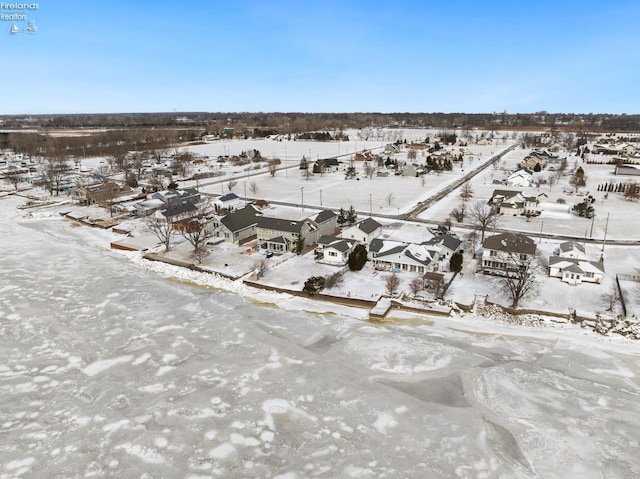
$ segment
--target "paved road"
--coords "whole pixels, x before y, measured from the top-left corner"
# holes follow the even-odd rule
[[[432,225],[444,224],[443,222],[418,218],[418,216],[468,181],[498,161],[504,156],[518,147],[521,143],[516,143],[493,156],[489,160],[458,179],[427,199],[407,213],[399,214],[376,214],[375,218],[380,218]],[[583,242],[598,244],[603,243],[603,238],[592,238],[546,233],[524,232],[528,236],[538,238],[552,239],[562,241],[579,240]],[[640,246],[640,240],[612,240],[606,240],[606,245],[617,245]],[[303,208],[302,204],[270,200],[270,204],[299,208]],[[475,229],[474,225],[466,223],[458,223],[455,228],[471,231]],[[200,182],[200,186],[205,186],[227,182],[233,178],[227,178],[205,183]],[[491,228],[490,234],[513,232],[513,229],[497,228]],[[265,175],[264,171],[249,172],[245,177]],[[298,164],[281,168],[277,170],[282,172],[285,168],[298,170]],[[355,211],[358,215],[367,217],[370,213],[367,211]],[[321,207],[324,209],[338,212],[340,208]],[[304,205],[309,209],[318,209],[318,205]],[[220,195],[217,194],[204,193],[214,198]],[[255,199],[247,197],[241,199],[248,201]],[[240,180],[244,177],[236,177],[232,179]],[[346,154],[340,156],[350,156],[353,154]]]

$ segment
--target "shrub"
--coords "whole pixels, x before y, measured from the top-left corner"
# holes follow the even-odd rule
[[[310,278],[304,283],[303,291],[311,295],[316,294],[324,288],[325,284],[325,278],[321,276],[315,276]]]

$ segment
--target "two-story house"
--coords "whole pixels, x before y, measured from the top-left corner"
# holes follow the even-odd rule
[[[352,240],[346,240],[335,236],[323,235],[318,239],[316,251],[316,262],[339,266],[343,266],[347,264],[349,256],[357,244],[357,242]]]
[[[363,244],[367,245],[374,239],[380,236],[382,232],[382,225],[373,219],[372,218],[368,218],[352,226],[343,229],[339,237],[346,239],[353,239]]]
[[[275,253],[284,253],[295,249],[295,244],[299,237],[303,237],[306,245],[310,245],[317,242],[318,238],[318,231],[313,222],[307,219],[301,220],[293,220],[263,216],[260,216],[257,221],[256,230],[258,243],[262,248]]]
[[[212,229],[213,237],[220,238],[227,242],[231,242],[237,244],[241,244],[255,238],[257,221],[261,213],[252,206],[249,205],[229,213],[221,217],[216,217],[209,223],[209,227]]]
[[[503,274],[508,271],[526,267],[536,252],[536,245],[533,239],[519,233],[504,233],[495,235],[486,238],[483,244],[482,265],[485,272]]]
[[[572,285],[582,284],[582,282],[601,283],[604,278],[605,271],[604,266],[602,261],[592,261],[587,258],[585,251],[584,246],[579,243],[568,241],[560,244],[557,254],[549,257],[549,276],[561,278],[562,281]]]

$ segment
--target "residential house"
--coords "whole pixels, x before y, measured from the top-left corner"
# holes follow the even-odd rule
[[[165,204],[161,200],[157,199],[148,199],[134,204],[132,213],[138,217],[144,217],[148,216],[161,209],[165,208]]]
[[[186,202],[181,204],[170,207],[162,211],[156,211],[156,215],[160,218],[173,223],[194,217],[197,213],[198,209],[195,205],[189,202]]]
[[[217,197],[214,202],[214,206],[217,211],[227,210],[229,211],[236,208],[242,204],[240,197],[234,193],[231,192],[224,195]]]
[[[568,241],[561,243],[556,251],[556,256],[566,258],[585,259],[587,258],[584,245],[580,243],[573,241]]]
[[[107,181],[109,182],[76,188],[75,193],[75,197],[80,204],[85,205],[111,203],[122,201],[130,200],[134,194],[130,187],[126,185],[122,186],[117,183],[112,181]]]
[[[488,203],[489,205],[496,209],[497,213],[508,215],[520,215],[524,214],[533,215],[537,215],[540,211],[538,207],[540,201],[548,197],[544,192],[538,195],[525,193],[521,190],[511,190],[495,189]]]
[[[423,243],[424,245],[434,246],[439,248],[439,256],[442,258],[449,258],[455,253],[461,251],[463,243],[461,240],[455,237],[450,234],[443,234],[435,236],[431,239]]]
[[[306,245],[316,243],[318,238],[318,230],[314,223],[307,219],[298,221],[294,220],[263,216],[259,216],[257,221],[256,232],[259,246],[267,250],[276,253],[284,253],[295,249],[295,243],[301,235],[304,239]]]
[[[386,240],[374,239],[371,243],[369,253],[374,265],[375,269],[384,271],[403,272],[411,272],[422,274],[428,271],[433,271],[438,269],[438,261],[440,252],[440,248],[432,245],[422,244],[406,243]]]
[[[604,278],[605,271],[602,261],[590,261],[587,257],[584,246],[578,242],[568,241],[560,244],[554,255],[549,258],[549,275],[553,277],[559,277],[562,281],[572,285],[580,284],[583,282],[600,283]]]
[[[354,239],[359,242],[368,245],[371,241],[379,236],[382,232],[382,225],[373,219],[372,218],[368,218],[352,226],[343,229],[340,235],[342,238],[349,239]]]
[[[198,190],[194,188],[184,188],[186,189],[166,190],[152,194],[152,199],[160,199],[166,206],[168,208],[182,204],[185,202],[196,204],[200,202],[200,194]]]
[[[349,256],[357,244],[357,242],[352,240],[346,240],[335,236],[323,235],[318,239],[316,251],[316,260],[321,263],[339,266],[343,266],[347,264]]]
[[[257,222],[261,214],[252,206],[249,205],[222,216],[214,218],[210,223],[214,237],[220,238],[228,242],[239,244],[255,239]]]
[[[488,272],[496,272],[501,273],[509,270],[518,268],[527,263],[536,252],[536,245],[534,240],[522,234],[516,233],[504,233],[495,235],[486,238],[483,244],[482,263],[483,269]]]
[[[318,159],[315,164],[313,171],[315,172],[317,171],[321,173],[334,172],[339,171],[340,163],[337,158],[326,158],[324,159]]]
[[[309,218],[315,225],[317,229],[317,236],[319,237],[325,235],[333,235],[336,233],[337,225],[337,215],[333,211],[329,210],[324,210],[319,213]]]
[[[517,187],[528,187],[531,185],[533,177],[533,171],[526,169],[520,169],[513,173],[506,179],[506,183],[510,186]]]
[[[552,277],[559,277],[562,281],[572,285],[576,285],[585,282],[595,283],[599,284],[603,281],[605,272],[603,262],[598,262],[580,258],[553,256],[549,257],[549,275]]]

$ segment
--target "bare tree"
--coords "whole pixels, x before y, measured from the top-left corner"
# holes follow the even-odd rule
[[[267,260],[263,258],[255,263],[254,266],[254,273],[256,277],[256,279],[259,279],[263,277],[266,273],[268,269],[268,264]]]
[[[213,229],[208,225],[213,217],[213,211],[209,201],[202,201],[197,207],[196,214],[190,218],[179,222],[177,226],[180,230],[181,234],[194,248],[194,253],[198,252],[205,247],[207,241],[213,237]]]
[[[486,230],[495,225],[498,219],[497,210],[494,208],[483,202],[478,201],[471,206],[470,215],[474,225],[481,233],[480,243],[484,242]]]
[[[386,277],[385,282],[386,287],[389,292],[390,295],[394,295],[398,288],[400,284],[400,280],[397,274],[396,273],[392,273]]]
[[[391,192],[387,194],[386,198],[388,206],[392,206],[391,205],[394,199],[394,194]]]
[[[270,159],[267,164],[268,166],[268,170],[271,177],[275,176],[277,170],[277,166],[281,163],[279,159]]]
[[[330,289],[339,285],[343,280],[343,276],[341,272],[337,272],[332,274],[325,277],[325,287],[326,289]]]
[[[423,280],[419,277],[415,277],[409,282],[409,287],[414,297],[416,297],[420,291],[424,290],[424,284]]]
[[[227,184],[228,190],[231,191],[232,191],[235,186],[237,186],[238,182],[235,180],[229,180]]]
[[[365,173],[369,178],[370,179],[372,179],[374,174],[376,170],[376,168],[374,165],[373,161],[366,161],[364,165]]]
[[[193,159],[193,154],[189,151],[175,151],[174,158],[172,166],[172,172],[177,175],[183,177],[187,176],[187,174],[191,166]]]
[[[472,198],[474,193],[472,188],[469,182],[465,182],[461,188],[459,196],[462,198],[463,202],[465,202],[471,198]]]
[[[253,181],[251,183],[250,181],[249,188],[250,192],[255,195],[259,189],[257,183]]]
[[[624,194],[624,198],[630,201],[636,201],[640,199],[640,185],[636,182],[632,182],[625,185]]]
[[[24,177],[23,173],[19,169],[14,166],[10,166],[7,170],[4,176],[5,181],[14,187],[17,192],[19,184],[23,181]]]
[[[50,194],[59,194],[60,187],[70,168],[66,158],[57,155],[45,159],[42,165],[41,172],[43,184]]]
[[[173,221],[160,213],[151,216],[147,223],[148,227],[152,232],[165,247],[165,252],[169,252],[171,240],[174,236],[175,232],[175,226]]]
[[[602,296],[602,301],[607,308],[606,311],[611,313],[620,300],[620,295],[618,287],[616,283],[614,283],[609,291]]]
[[[508,253],[504,252],[493,259],[505,265],[500,271],[495,281],[496,286],[508,295],[512,301],[511,307],[516,308],[520,300],[534,293],[538,290],[538,286],[536,274],[540,268],[539,259],[537,255],[521,255],[517,253]]]

